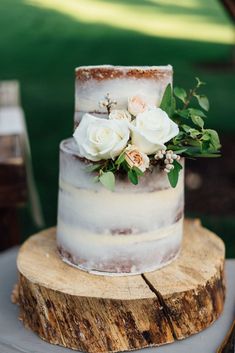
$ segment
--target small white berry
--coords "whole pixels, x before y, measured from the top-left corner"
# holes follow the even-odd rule
[[[167,169],[171,170],[175,168],[174,167],[172,164],[167,164],[166,166],[166,170]]]
[[[163,157],[162,151],[161,150],[157,152],[154,157],[156,160],[162,159]]]
[[[164,167],[164,171],[167,173],[171,172],[170,171],[169,169],[165,168]]]

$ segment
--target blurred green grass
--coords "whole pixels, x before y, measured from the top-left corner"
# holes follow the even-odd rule
[[[209,125],[224,133],[231,134],[235,131],[234,78],[230,71],[222,70],[216,72],[212,70],[204,71],[199,63],[225,61],[229,59],[232,49],[232,27],[223,9],[216,0],[183,0],[176,2],[169,0],[122,0],[117,1],[79,0],[0,0],[0,79],[20,79],[22,94],[22,102],[26,115],[32,151],[34,170],[46,220],[46,225],[50,226],[56,224],[58,177],[58,147],[60,140],[72,135],[74,102],[74,70],[75,66],[92,64],[145,65],[172,64],[175,69],[174,83],[187,88],[191,86],[195,76],[199,76],[202,80],[208,82],[205,90],[211,102],[210,120]],[[215,223],[212,218],[206,218],[204,223],[215,230],[228,234],[229,224],[234,230],[234,219],[222,220]],[[22,215],[25,237],[35,230],[28,213],[24,210]]]

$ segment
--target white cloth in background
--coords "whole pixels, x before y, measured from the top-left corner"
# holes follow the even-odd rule
[[[25,130],[24,115],[22,108],[18,107],[1,107],[0,110],[0,136],[7,135],[19,134],[23,134]]]

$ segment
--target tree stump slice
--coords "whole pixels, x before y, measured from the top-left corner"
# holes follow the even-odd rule
[[[22,246],[19,253],[17,263],[19,274],[19,282],[13,294],[14,301],[18,303],[20,308],[20,318],[26,326],[35,332],[47,342],[78,350],[89,352],[111,352],[131,350],[170,343],[176,340],[185,338],[204,329],[214,322],[223,310],[225,296],[224,273],[224,261],[225,253],[223,241],[214,234],[201,226],[200,221],[185,221],[183,246],[179,257],[169,265],[157,271],[140,275],[115,277],[93,275],[72,267],[61,261],[56,249],[55,228],[48,229],[29,238]]]

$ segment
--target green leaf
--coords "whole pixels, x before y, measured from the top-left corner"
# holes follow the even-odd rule
[[[199,116],[192,116],[191,118],[194,124],[200,127],[201,128],[205,127],[204,126],[204,122],[203,119]]]
[[[99,164],[92,164],[94,163],[90,164],[89,165],[85,167],[85,171],[88,172],[92,172],[97,170],[100,169],[101,165]]]
[[[180,127],[187,133],[187,134],[193,138],[194,138],[201,133],[196,129],[191,127],[192,126],[186,125],[185,124]]]
[[[201,154],[201,147],[193,146],[188,146],[186,151],[185,152],[186,155],[192,157],[196,156],[197,154]]]
[[[208,98],[204,95],[195,95],[196,99],[197,99],[199,104],[201,107],[202,108],[207,111],[209,110],[209,102]]]
[[[201,131],[200,131],[196,129],[191,127],[191,126],[184,124],[180,126],[182,127],[181,128],[193,139],[197,138],[200,134],[201,136]]]
[[[128,172],[128,177],[132,184],[133,183],[135,185],[139,184],[138,183],[138,176],[135,171],[136,170],[130,169]]]
[[[205,133],[205,129],[201,138],[202,141],[210,141],[211,138],[209,134],[207,133]]]
[[[182,166],[178,161],[174,160],[173,165],[174,165],[174,169],[171,170],[168,174],[168,178],[170,183],[173,188],[175,188],[178,182],[179,174],[179,173],[182,168]]]
[[[197,138],[198,135],[200,135],[200,131],[196,130],[198,129],[191,128],[189,132],[190,135],[193,139]]]
[[[116,165],[119,165],[123,163],[125,159],[125,151],[123,151],[119,156],[115,162]]]
[[[177,110],[176,113],[178,115],[181,117],[186,118],[186,120],[189,116],[189,109],[183,109],[181,110]]]
[[[201,152],[202,146],[202,141],[199,140],[198,137],[193,135],[193,132],[192,134],[192,138],[188,138],[187,141],[188,145],[191,146],[199,148]],[[196,129],[195,131],[197,131]]]
[[[174,95],[178,98],[184,103],[185,103],[187,98],[187,94],[185,90],[184,89],[179,87],[175,87],[174,90]]]
[[[181,127],[184,131],[188,133],[192,128],[188,125],[184,124],[182,124]]]
[[[115,183],[115,178],[114,174],[110,171],[106,172],[101,172],[101,174],[99,178],[99,180],[105,188],[109,189],[110,191],[114,191]]]
[[[169,83],[166,88],[162,99],[159,107],[164,111],[170,116],[171,116],[172,110],[172,91],[171,84]]]
[[[144,172],[143,172],[138,168],[134,166],[132,169],[134,170],[138,177],[139,176],[143,176],[144,174]]]
[[[188,109],[190,117],[191,116],[195,116],[193,115],[199,116],[203,118],[206,118],[206,116],[204,112],[198,109],[190,108]]]
[[[221,145],[220,140],[218,134],[215,130],[210,129],[206,129],[205,131],[204,129],[204,134],[206,134],[210,136],[210,142],[212,146],[215,150],[217,150],[221,148]]]

